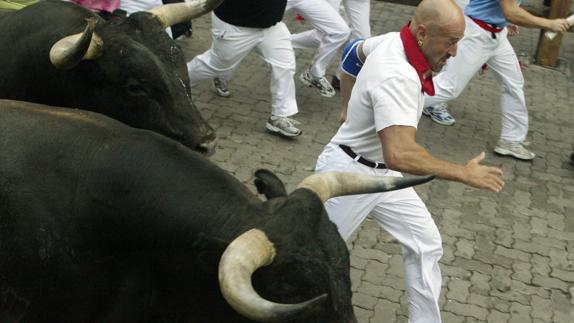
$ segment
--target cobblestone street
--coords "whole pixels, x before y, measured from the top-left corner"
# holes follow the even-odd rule
[[[499,87],[492,72],[474,79],[460,97],[449,105],[457,123],[452,127],[437,125],[424,116],[420,121],[417,140],[433,154],[441,158],[462,163],[483,151],[487,153],[486,163],[503,167],[506,186],[499,194],[478,190],[456,183],[438,180],[416,188],[433,215],[443,237],[444,255],[441,262],[443,277],[441,306],[444,323],[502,322],[517,323],[574,322],[574,167],[567,162],[574,139],[574,32],[563,37],[558,69],[543,68],[532,63],[540,31],[522,28],[519,36],[511,40],[521,58],[530,63],[524,72],[526,99],[530,114],[530,147],[537,155],[533,162],[523,162],[495,155],[492,151],[500,131]],[[339,103],[338,96],[328,99],[302,84],[297,77],[308,65],[312,55],[310,50],[296,51],[297,59],[296,85],[299,113],[295,118],[301,122],[302,135],[295,140],[286,140],[265,132],[265,123],[270,114],[269,67],[252,52],[237,70],[229,85],[232,95],[228,98],[217,97],[208,81],[193,90],[195,103],[204,116],[217,131],[219,139],[216,153],[211,159],[253,189],[253,172],[260,167],[275,171],[286,184],[288,191],[293,190],[298,182],[312,173],[317,156],[338,128]],[[349,241],[355,310],[360,323],[407,322],[407,298],[405,293],[400,246],[373,221],[367,220]],[[414,7],[372,0],[371,21],[373,35],[399,30],[411,17]],[[210,19],[209,15],[193,21],[194,38],[180,41],[190,57],[206,50],[211,44]],[[304,22],[297,21],[292,11],[283,18],[293,33],[310,27]],[[334,63],[329,71],[334,72]]]

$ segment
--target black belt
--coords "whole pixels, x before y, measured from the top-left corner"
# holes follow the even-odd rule
[[[339,145],[340,148],[350,157],[360,163],[368,167],[378,169],[387,169],[386,165],[383,163],[379,163],[368,160],[361,156],[356,154],[349,146],[343,145]]]

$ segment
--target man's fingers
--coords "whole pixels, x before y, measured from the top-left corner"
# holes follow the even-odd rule
[[[503,189],[501,188],[504,187],[505,183],[501,178],[497,177],[494,180],[496,184],[499,189]]]
[[[495,167],[489,167],[489,173],[494,174],[500,176],[504,175],[503,174],[503,172],[501,168]]]
[[[504,185],[504,183],[501,179],[497,178],[494,178],[490,180],[487,186],[490,190],[497,193],[500,192]]]

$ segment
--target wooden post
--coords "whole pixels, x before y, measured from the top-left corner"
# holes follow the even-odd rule
[[[546,67],[556,67],[557,59],[562,37],[562,33],[558,33],[556,37],[552,40],[550,40],[544,36],[545,31],[541,29],[536,56],[536,63]],[[557,18],[564,18],[568,16],[571,4],[571,0],[552,0],[550,11],[548,18],[550,19]]]

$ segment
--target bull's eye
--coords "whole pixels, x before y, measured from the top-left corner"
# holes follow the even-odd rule
[[[142,96],[147,94],[146,90],[140,82],[134,79],[129,79],[126,83],[125,88],[127,92],[131,95],[136,96]]]

